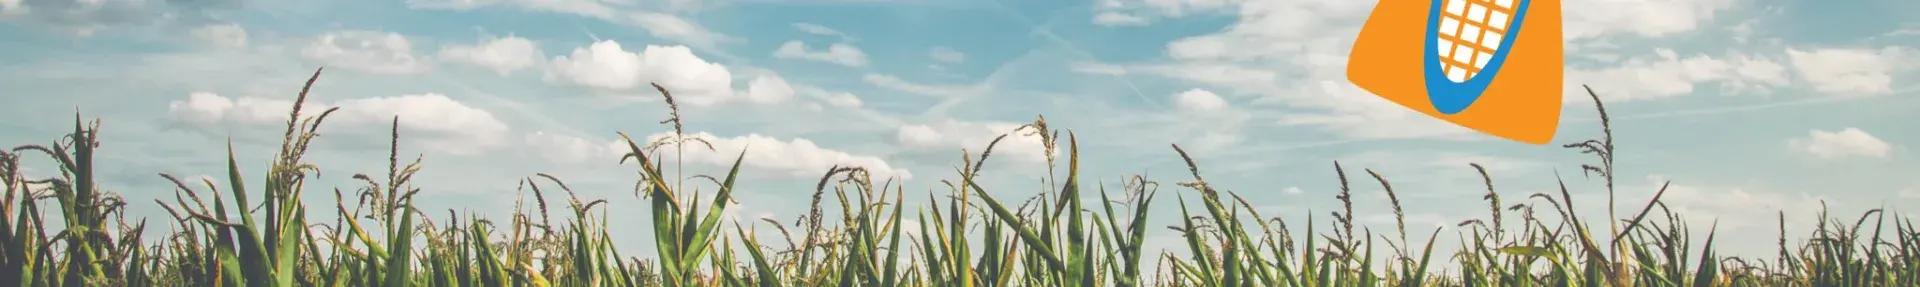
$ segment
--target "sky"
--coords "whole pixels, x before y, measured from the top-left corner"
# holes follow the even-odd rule
[[[1381,100],[1346,82],[1344,68],[1352,40],[1375,0],[1111,0],[1075,1],[942,0],[167,0],[0,0],[0,145],[49,144],[71,129],[76,114],[101,121],[100,183],[128,199],[130,215],[165,218],[155,199],[171,198],[172,187],[158,172],[187,177],[223,174],[228,143],[250,179],[259,178],[278,145],[290,103],[307,77],[325,67],[306,105],[341,108],[324,125],[306,160],[323,170],[305,199],[311,205],[332,205],[327,188],[356,189],[352,173],[383,174],[391,120],[398,119],[401,158],[421,157],[419,205],[441,218],[450,210],[503,219],[516,205],[518,182],[544,172],[564,180],[582,199],[608,199],[611,231],[624,252],[652,255],[643,204],[633,196],[636,166],[618,164],[621,131],[643,141],[672,134],[667,106],[649,82],[673,91],[685,133],[713,143],[662,156],[680,161],[685,174],[722,174],[736,156],[744,156],[742,181],[729,217],[772,228],[753,219],[771,217],[787,223],[807,211],[814,184],[832,166],[863,166],[877,178],[896,178],[914,207],[948,191],[942,179],[955,179],[963,150],[976,154],[993,138],[1044,116],[1048,127],[1077,137],[1083,180],[1118,192],[1122,180],[1137,173],[1161,183],[1148,234],[1147,251],[1184,252],[1178,234],[1156,227],[1178,224],[1178,196],[1196,200],[1197,193],[1172,184],[1192,179],[1171,143],[1191,153],[1209,184],[1242,195],[1264,215],[1326,230],[1328,213],[1341,209],[1335,161],[1348,170],[1358,223],[1380,234],[1394,228],[1385,193],[1362,169],[1374,170],[1390,181],[1405,207],[1411,240],[1424,241],[1432,227],[1442,227],[1440,250],[1453,246],[1455,222],[1487,218],[1486,184],[1468,163],[1483,164],[1505,204],[1542,202],[1525,198],[1566,182],[1587,219],[1607,208],[1602,180],[1581,174],[1580,166],[1597,160],[1558,145],[1601,136],[1601,125],[1585,85],[1607,104],[1618,154],[1615,173],[1619,213],[1636,212],[1664,182],[1664,200],[1702,235],[1709,227],[1734,240],[1721,243],[1722,255],[1772,255],[1778,213],[1787,215],[1788,232],[1803,238],[1823,205],[1845,218],[1876,207],[1907,215],[1920,198],[1920,165],[1910,147],[1919,137],[1920,97],[1920,17],[1920,2],[1892,0],[1564,0],[1567,71],[1563,119],[1554,145],[1528,145],[1476,133]],[[1044,191],[1048,154],[1038,138],[1014,133],[995,149],[981,179],[997,199],[1018,202]],[[55,170],[46,158],[28,157],[29,174]]]

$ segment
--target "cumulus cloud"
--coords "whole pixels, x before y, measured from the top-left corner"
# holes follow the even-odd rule
[[[795,93],[795,89],[782,78],[776,75],[763,75],[755,78],[749,82],[747,91],[745,96],[750,102],[766,104],[784,102],[792,98]]]
[[[1788,145],[1797,150],[1825,159],[1836,159],[1852,157],[1885,158],[1892,149],[1892,145],[1860,129],[1850,127],[1837,131],[1809,130],[1807,137],[1789,139]]]
[[[343,125],[347,126],[376,127],[371,129],[341,128],[328,130],[383,130],[397,115],[402,133],[424,135],[423,142],[437,150],[458,154],[470,154],[498,147],[509,130],[508,126],[485,110],[468,106],[444,95],[428,93],[385,97],[350,99],[331,102],[310,101],[303,106],[303,113],[314,115],[333,107],[340,108],[324,122],[329,126]],[[168,105],[168,112],[176,121],[206,127],[222,126],[231,128],[276,127],[285,124],[293,102],[286,99],[251,97],[231,98],[208,92],[196,92],[188,95],[187,99],[171,101]]]
[[[822,51],[810,51],[806,44],[796,40],[784,43],[771,54],[778,59],[797,59],[832,63],[852,67],[860,67],[867,65],[867,57],[859,48],[842,43],[832,44]]]
[[[543,53],[532,40],[510,35],[502,38],[483,39],[478,43],[469,45],[457,44],[443,46],[439,52],[438,57],[444,60],[467,63],[491,70],[503,76],[507,75],[514,71],[534,67],[542,63]]]
[[[587,47],[576,48],[569,55],[553,57],[545,76],[546,81],[609,91],[626,91],[644,88],[650,89],[647,83],[657,83],[668,89],[681,103],[697,107],[711,106],[722,102],[733,96],[732,73],[724,66],[701,59],[685,46],[661,46],[649,45],[637,53],[625,50],[618,42],[609,40],[597,42]]]
[[[993,150],[994,157],[1007,156],[1027,162],[1043,163],[1048,159],[1044,145],[1038,136],[1027,136],[1025,131],[1009,134],[1024,124],[999,122],[968,122],[949,119],[928,124],[912,124],[900,126],[897,130],[896,139],[900,146],[911,149],[954,151],[964,149],[976,153],[984,149],[997,137],[1008,134]]]
[[[1171,96],[1176,114],[1182,117],[1180,133],[1196,133],[1187,137],[1191,140],[1182,142],[1183,145],[1195,150],[1206,151],[1225,147],[1240,143],[1245,139],[1241,131],[1242,124],[1249,116],[1246,112],[1235,108],[1217,94],[1203,89],[1191,89]]]
[[[1210,91],[1199,89],[1193,89],[1175,95],[1173,98],[1175,105],[1180,111],[1187,112],[1204,114],[1205,113],[1222,111],[1229,108],[1227,103],[1217,95]]]
[[[315,38],[308,45],[301,49],[301,54],[308,59],[320,62],[325,65],[378,74],[417,74],[429,70],[428,63],[415,57],[412,44],[407,38],[397,33],[374,31],[351,30],[328,33]]]
[[[178,100],[169,102],[169,112],[177,119],[198,123],[210,123],[222,121],[236,121],[246,123],[266,123],[274,121],[285,121],[291,101],[250,97],[232,99],[212,93],[204,92],[192,92],[185,101]]]
[[[1892,93],[1892,72],[1912,68],[1912,63],[1918,62],[1914,50],[1908,48],[1888,47],[1883,49],[1841,48],[1816,49],[1809,51],[1791,49],[1787,51],[1792,66],[1818,91],[1838,96],[1859,95],[1876,95]]]

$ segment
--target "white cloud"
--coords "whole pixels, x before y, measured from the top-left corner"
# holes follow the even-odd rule
[[[1821,203],[1825,198],[1804,193],[1792,194],[1759,191],[1736,187],[1702,186],[1670,183],[1660,200],[1675,212],[1686,216],[1690,222],[1700,221],[1716,222],[1722,232],[1753,229],[1774,230],[1780,212],[1784,212],[1790,221],[1795,221],[1799,217],[1813,216],[1822,209]],[[1631,189],[1643,194],[1629,198],[1646,198],[1668,180],[1660,176],[1649,176],[1649,186]],[[1604,211],[1604,201],[1586,200],[1590,203],[1599,202]],[[1693,226],[1703,231],[1709,226]],[[1788,226],[1797,226],[1795,222],[1788,222]]]
[[[960,63],[965,61],[966,55],[951,48],[942,46],[929,49],[929,57],[937,61],[948,63]]]
[[[755,171],[771,171],[774,176],[794,178],[817,178],[833,166],[855,166],[867,168],[877,182],[895,176],[911,180],[912,172],[895,166],[876,156],[862,155],[821,147],[809,140],[798,138],[785,140],[756,134],[736,137],[721,137],[705,132],[687,134],[687,138],[701,138],[711,143],[714,149],[710,151],[697,142],[689,142],[683,152],[686,163],[729,168],[744,149],[746,154],[742,164],[750,176]],[[575,164],[599,162],[612,163],[630,150],[622,140],[595,141],[579,137],[541,131],[526,135],[525,141],[538,156],[554,163]],[[672,133],[657,133],[635,140],[642,146],[657,140],[671,137]],[[659,160],[674,162],[677,152],[663,152],[655,155]]]
[[[795,89],[782,78],[775,75],[763,75],[757,77],[750,81],[746,97],[750,102],[766,104],[784,102],[792,98],[795,93]]]
[[[619,11],[608,5],[611,1],[589,0],[405,0],[409,8],[420,9],[468,10],[495,5],[510,5],[529,10],[574,14],[584,16],[605,19],[610,19],[619,14]]]
[[[1736,54],[1718,58],[1701,55],[1683,57],[1671,50],[1656,48],[1654,57],[1629,59],[1611,67],[1596,69],[1581,69],[1569,70],[1566,95],[1586,97],[1581,85],[1593,86],[1609,102],[1661,99],[1692,94],[1699,85],[1717,82],[1731,91],[1765,91],[1771,88],[1786,85],[1788,80],[1784,66],[1769,59],[1750,55]]]
[[[853,39],[851,36],[840,31],[831,28],[816,24],[808,23],[792,23],[793,27],[801,32],[818,35],[833,36],[849,41]]]
[[[692,46],[711,47],[718,43],[736,40],[729,36],[712,31],[698,24],[674,15],[668,14],[648,12],[635,12],[629,19],[632,23],[647,31],[653,36],[678,41]]]
[[[429,70],[428,64],[414,56],[411,42],[402,35],[390,32],[368,31],[355,30],[329,33],[319,36],[300,51],[304,57],[327,65],[377,74],[416,74]]]
[[[844,167],[855,166],[866,168],[878,182],[896,176],[902,179],[912,179],[912,173],[904,168],[896,167],[878,157],[825,148],[804,138],[782,139],[756,134],[733,137],[721,137],[705,132],[687,134],[686,137],[703,139],[712,144],[712,151],[697,142],[688,142],[686,148],[679,152],[662,152],[654,155],[658,160],[672,162],[682,155],[686,163],[729,168],[742,151],[746,153],[742,163],[745,175],[755,175],[754,171],[773,171],[773,176],[793,178],[816,178],[835,165]],[[538,151],[540,157],[555,163],[578,164],[599,161],[611,163],[630,150],[625,142],[619,140],[599,141],[543,131],[527,135],[524,141]],[[635,139],[637,143],[643,145],[672,136],[671,132],[662,132]]]
[[[1102,12],[1095,16],[1093,23],[1104,26],[1140,26],[1148,24],[1149,20],[1145,18],[1128,14],[1117,12]]]
[[[502,38],[483,39],[478,43],[471,45],[464,45],[456,44],[443,46],[438,55],[442,59],[468,63],[489,69],[503,76],[517,70],[535,67],[543,61],[543,54],[533,41],[510,35]]]
[[[237,24],[230,23],[228,24],[211,24],[193,28],[189,33],[192,37],[212,46],[226,48],[231,48],[244,47],[248,45],[248,36],[246,30],[241,27]]]
[[[32,26],[51,28],[83,37],[89,36],[96,31],[118,28],[146,28],[154,25],[195,24],[216,20],[210,14],[211,10],[221,10],[239,7],[239,1],[226,0],[176,1],[133,0],[0,0],[0,21],[5,21],[25,27]]]
[[[541,158],[554,163],[571,164],[591,163],[597,161],[605,163],[613,163],[628,149],[624,142],[618,141],[595,141],[578,137],[542,131],[537,131],[525,136],[524,140],[530,148],[525,150],[536,152]]]
[[[1714,19],[1717,13],[1734,7],[1740,0],[1589,0],[1585,1],[1565,1],[1562,8],[1564,20],[1564,36],[1568,39],[1584,39],[1595,38],[1610,34],[1629,34],[1651,37],[1662,37],[1695,30]]]
[[[847,92],[837,91],[833,91],[812,86],[798,85],[793,87],[799,94],[808,96],[813,98],[817,101],[802,103],[802,107],[814,111],[822,111],[829,105],[840,108],[860,108],[865,104],[857,95]]]
[[[26,12],[22,7],[22,0],[0,0],[0,15],[6,15],[17,14]]]
[[[809,51],[807,45],[797,40],[784,43],[771,54],[778,59],[800,59],[833,63],[851,67],[860,67],[867,65],[867,57],[859,48],[841,43],[831,44],[826,50],[817,52]]]
[[[1044,163],[1047,155],[1044,145],[1038,137],[1025,135],[1032,130],[1008,134],[1024,124],[999,122],[965,122],[948,119],[943,121],[927,124],[912,124],[900,126],[897,131],[896,139],[901,146],[912,149],[954,151],[965,148],[969,153],[979,153],[997,137],[1007,134],[992,152],[995,157],[1008,156],[1025,162]]]
[[[853,154],[847,152],[820,147],[810,140],[798,138],[786,140],[755,134],[736,137],[719,137],[703,132],[695,134],[688,134],[687,137],[704,139],[711,143],[715,150],[709,151],[697,143],[689,143],[684,156],[686,162],[726,167],[731,165],[744,149],[746,154],[742,164],[749,167],[780,172],[787,176],[803,178],[820,176],[836,165],[865,167],[874,177],[875,181],[882,181],[886,178],[895,177],[911,180],[912,174],[908,170],[894,167],[879,157]],[[672,133],[657,133],[648,137],[648,141],[671,137]],[[671,153],[662,153],[663,160],[672,161],[675,155]]]
[[[1788,145],[1797,150],[1825,159],[1836,159],[1856,156],[1860,157],[1881,158],[1887,157],[1892,148],[1890,144],[1862,130],[1850,127],[1837,131],[1810,130],[1807,137],[1790,139]]]
[[[1212,112],[1217,112],[1225,110],[1229,108],[1227,103],[1217,95],[1209,91],[1201,89],[1193,89],[1175,95],[1173,99],[1177,108],[1182,111],[1202,114]]]
[[[1915,36],[1920,36],[1920,27],[1906,27],[1888,33],[1883,36],[1890,37]]]
[[[836,107],[851,108],[860,108],[863,104],[859,97],[851,93],[843,92],[825,94],[826,101],[827,103]]]
[[[1758,19],[1749,19],[1744,21],[1743,21],[1733,27],[1728,29],[1735,43],[1744,44],[1748,43],[1756,33],[1755,27],[1759,23]]]
[[[595,43],[588,47],[576,48],[568,56],[557,56],[551,60],[545,79],[550,82],[560,82],[584,87],[615,91],[650,89],[648,83],[657,83],[668,89],[680,103],[699,107],[718,104],[733,96],[732,75],[726,67],[706,61],[695,55],[686,46],[659,46],[649,45],[638,53],[625,51],[619,43],[609,40]]]
[[[1241,0],[1099,0],[1094,7],[1097,14],[1092,22],[1105,26],[1119,26],[1128,25],[1133,26],[1149,24],[1151,18],[1168,17],[1177,18],[1202,13],[1227,11],[1235,5],[1254,2]]]
[[[471,107],[443,95],[429,93],[323,102],[310,101],[303,106],[303,116],[310,116],[334,107],[340,108],[325,121],[328,126],[341,125],[367,127],[386,127],[397,115],[403,134],[418,133],[427,137],[420,142],[433,146],[435,150],[458,154],[470,154],[500,146],[510,127],[485,110]],[[181,122],[204,126],[276,126],[285,124],[292,105],[292,100],[254,97],[230,98],[207,92],[190,93],[187,99],[171,101],[168,106],[169,114]],[[330,131],[356,130],[335,128]]]
[[[440,94],[429,93],[385,97],[353,99],[335,102],[331,105],[343,108],[335,115],[344,116],[343,120],[352,121],[363,119],[376,123],[389,121],[391,117],[398,115],[403,127],[411,127],[417,130],[466,135],[476,139],[497,138],[499,134],[507,131],[507,126],[485,110],[471,107]]]
[[[672,14],[646,11],[633,11],[629,9],[621,9],[634,3],[624,0],[406,0],[407,7],[417,9],[467,10],[496,5],[506,5],[528,10],[579,15],[613,23],[639,27],[655,37],[675,41],[687,45],[708,48],[720,43],[738,40],[728,35],[715,32],[697,23]],[[690,3],[679,0],[671,0],[670,8],[677,9],[695,8]]]
[[[1123,75],[1128,73],[1125,67],[1117,65],[1101,63],[1086,63],[1077,63],[1072,65],[1072,69],[1077,72],[1101,75]]]
[[[173,101],[169,103],[169,111],[174,117],[191,122],[212,122],[227,119],[230,112],[235,119],[244,121],[257,122],[271,121],[276,116],[284,119],[285,112],[281,111],[277,116],[271,109],[261,109],[269,106],[259,103],[251,103],[251,101],[262,101],[258,98],[241,98],[250,103],[238,104],[234,101],[216,94],[203,92],[190,93],[187,101]],[[232,109],[237,105],[249,108],[237,110]]]
[[[1289,186],[1283,190],[1283,193],[1291,195],[1297,195],[1305,193],[1302,189],[1296,186]]]
[[[1192,150],[1204,152],[1238,144],[1245,139],[1241,132],[1242,124],[1250,117],[1247,112],[1235,108],[1217,94],[1203,89],[1191,89],[1172,96],[1175,112],[1183,118],[1177,123],[1183,127],[1178,130],[1183,133],[1198,133],[1184,138],[1192,140],[1181,143]]]
[[[1813,85],[1816,90],[1840,96],[1885,94],[1892,92],[1892,72],[1911,68],[1916,59],[1913,50],[1896,47],[1889,47],[1878,50],[1842,48],[1816,49],[1808,52],[1790,48],[1787,52],[1791,63],[1801,76]]]
[[[409,8],[418,9],[434,9],[461,10],[474,9],[504,2],[503,0],[407,0],[405,1]]]

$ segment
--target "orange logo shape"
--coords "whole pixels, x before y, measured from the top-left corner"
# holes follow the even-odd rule
[[[1552,140],[1557,130],[1563,90],[1563,44],[1560,0],[1382,0],[1377,5],[1356,39],[1347,69],[1348,79],[1357,86],[1388,100],[1437,118],[1494,136],[1534,144],[1544,144]]]

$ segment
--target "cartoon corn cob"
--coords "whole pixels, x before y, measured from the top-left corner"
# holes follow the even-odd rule
[[[1433,2],[1434,13],[1429,15],[1427,47],[1434,53],[1426,56],[1425,74],[1428,89],[1434,99],[1435,108],[1446,114],[1453,114],[1465,109],[1486,89],[1492,78],[1505,63],[1506,54],[1520,30],[1528,0],[1437,0]],[[1480,77],[1483,73],[1489,77]]]
[[[1442,0],[1444,13],[1439,17],[1437,25],[1431,25],[1439,34],[1435,39],[1438,48],[1436,52],[1443,65],[1443,72],[1446,78],[1453,82],[1464,82],[1485,69],[1506,43],[1504,37],[1508,32],[1517,9],[1513,0]]]
[[[1355,41],[1348,65],[1348,79],[1357,86],[1378,96],[1419,112],[1488,134],[1534,144],[1543,144],[1551,140],[1557,129],[1564,72],[1560,0],[1380,0]]]

